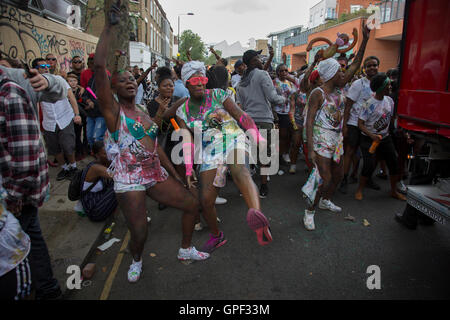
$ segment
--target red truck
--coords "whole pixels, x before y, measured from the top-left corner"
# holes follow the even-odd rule
[[[407,206],[402,215],[397,215],[397,219],[403,221],[407,226],[412,227],[417,224],[417,219],[425,215],[444,225],[450,225],[450,94],[449,90],[450,74],[450,0],[410,0],[406,1],[400,67],[400,84],[397,111],[398,119],[398,125],[409,133],[416,143],[409,157],[409,169],[411,177],[407,193]]]

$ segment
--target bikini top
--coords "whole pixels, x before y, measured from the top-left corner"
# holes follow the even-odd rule
[[[143,139],[146,135],[150,137],[151,139],[155,140],[158,134],[158,125],[154,123],[153,124],[148,130],[145,130],[144,126],[142,124],[139,120],[139,116],[137,121],[131,118],[128,118],[124,113],[125,121],[126,119],[126,124],[131,135],[138,140],[139,140]],[[111,134],[111,136],[117,143],[119,136],[119,129]]]

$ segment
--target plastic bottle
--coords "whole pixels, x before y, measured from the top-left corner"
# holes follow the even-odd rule
[[[376,141],[373,141],[373,142],[370,148],[369,149],[369,153],[374,154],[381,141],[382,137],[383,136],[379,135],[378,136],[380,140]]]

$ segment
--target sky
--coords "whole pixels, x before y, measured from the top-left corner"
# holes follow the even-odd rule
[[[309,14],[309,9],[321,0],[159,0],[165,12],[174,31],[174,35],[178,35],[178,15],[193,12],[194,16],[181,15],[180,20],[180,34],[185,30],[189,29],[200,36],[205,44],[216,43],[226,40],[229,45],[239,40],[243,46],[248,46],[248,39],[252,38],[259,39],[266,39],[269,33],[282,30],[293,26],[302,25],[307,26]]]

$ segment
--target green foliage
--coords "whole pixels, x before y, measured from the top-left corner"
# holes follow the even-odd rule
[[[205,64],[210,66],[214,64],[216,64],[217,60],[215,56],[216,55],[211,54],[206,58],[205,63]],[[220,57],[222,53],[220,50],[216,50],[216,52]]]
[[[186,53],[190,47],[191,56],[192,60],[204,61],[206,57],[206,50],[205,45],[198,34],[193,33],[191,30],[185,30],[180,37],[180,42],[179,49],[180,57],[177,59],[184,61],[188,61]]]
[[[343,13],[338,19],[329,21],[324,25],[324,29],[328,28],[341,23],[357,18],[362,17],[368,17],[371,15],[365,10],[367,9],[361,9],[353,13]]]

